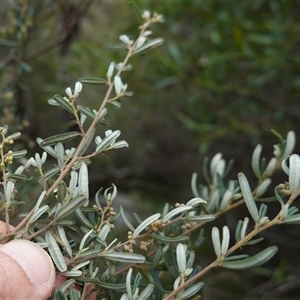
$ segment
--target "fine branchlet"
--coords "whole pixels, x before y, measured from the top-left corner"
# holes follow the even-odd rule
[[[290,131],[285,139],[276,133],[279,143],[274,146],[273,156],[268,162],[261,158],[262,146],[257,144],[250,163],[257,180],[256,186],[249,182],[244,173],[239,173],[236,180],[226,180],[233,162],[226,162],[221,153],[217,153],[210,161],[206,158],[203,165],[203,173],[206,183],[198,185],[198,175],[194,173],[191,180],[192,199],[171,205],[166,203],[162,211],[157,211],[142,220],[138,215],[133,222],[132,213],[125,210],[123,206],[117,207],[114,200],[118,197],[117,187],[113,184],[105,189],[100,188],[96,195],[89,195],[89,168],[96,156],[106,156],[109,151],[129,146],[127,142],[121,139],[121,130],[102,129],[108,125],[106,117],[110,107],[120,108],[124,97],[132,96],[127,84],[123,82],[123,73],[131,69],[130,61],[133,56],[155,48],[163,43],[163,38],[152,38],[151,24],[165,21],[161,15],[144,10],[141,14],[142,23],[135,39],[125,34],[120,35],[121,44],[117,47],[127,50],[123,61],[109,63],[103,78],[85,77],[78,80],[73,87],[66,88],[65,95],[56,94],[47,102],[70,114],[73,118],[66,126],[70,131],[36,139],[41,151],[26,159],[27,151],[22,149],[14,150],[14,142],[21,136],[20,132],[10,132],[7,124],[0,128],[0,168],[2,174],[0,208],[1,216],[6,224],[6,232],[0,234],[1,244],[14,239],[26,239],[36,243],[50,254],[58,274],[66,281],[52,293],[51,299],[83,299],[88,295],[86,286],[91,286],[90,294],[97,293],[97,299],[141,300],[146,299],[198,299],[205,282],[204,275],[212,269],[219,267],[239,270],[259,266],[272,258],[277,252],[277,246],[270,246],[249,257],[244,246],[258,244],[263,238],[258,234],[277,224],[300,224],[300,215],[293,203],[300,193],[300,157],[293,153],[296,138],[294,132]],[[215,260],[206,266],[198,266],[197,249],[203,242],[203,229],[205,225],[241,205],[245,205],[249,214],[237,222],[235,231],[227,226],[211,228],[211,243],[215,253]],[[101,85],[107,88],[103,100],[95,110],[76,103],[87,85]],[[33,181],[37,183],[40,193],[32,203],[30,211],[19,213],[20,221],[15,228],[10,227],[11,220],[17,216],[17,208],[23,206],[22,188]],[[288,180],[274,187],[274,196],[263,198],[271,186],[273,173],[281,171],[286,174]],[[272,218],[268,216],[268,205],[270,201],[279,201],[278,214]],[[235,255],[235,251],[242,248],[246,254]],[[118,235],[123,227],[127,228],[122,237]]]

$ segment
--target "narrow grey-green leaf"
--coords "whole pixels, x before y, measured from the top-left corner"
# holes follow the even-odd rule
[[[12,134],[6,137],[9,138],[13,140],[15,140],[19,138],[20,138],[21,134],[21,132],[16,132]]]
[[[181,206],[179,207],[178,207],[172,210],[168,213],[166,214],[162,220],[164,223],[168,221],[179,214],[185,211],[187,211],[193,208],[192,206]]]
[[[96,114],[88,107],[83,107],[85,106],[78,105],[77,107],[80,112],[86,116],[88,116],[92,118],[93,119],[95,118]]]
[[[16,174],[8,174],[7,177],[12,180],[20,181],[24,181],[28,180],[27,176],[26,175]]]
[[[93,141],[96,130],[96,128],[93,128],[91,132],[88,136],[83,147],[82,146],[82,150],[80,152],[80,156],[84,155],[85,152],[88,148],[92,141]]]
[[[59,247],[55,239],[51,233],[52,232],[46,231],[45,237],[46,241],[48,244],[48,250],[56,266],[60,272],[64,272],[67,270],[67,266],[62,253],[61,252]]]
[[[79,247],[79,251],[83,251],[82,250],[84,247],[86,242],[89,237],[93,232],[94,231],[92,228],[91,230],[87,232],[81,240]]]
[[[14,151],[13,154],[13,158],[17,158],[16,159],[24,157],[27,153],[27,150],[17,150],[19,151]]]
[[[55,150],[57,154],[58,167],[59,165],[60,169],[63,165],[65,157],[65,152],[63,144],[59,142],[55,146]]]
[[[54,101],[60,106],[64,109],[68,111],[69,113],[73,114],[73,110],[71,105],[70,104],[67,100],[67,99],[62,97],[62,96],[56,94],[56,95],[53,96]],[[50,102],[49,101],[52,99],[49,99],[48,102],[50,104],[52,103]]]
[[[64,248],[69,256],[70,257],[72,257],[72,250],[65,232],[64,228],[61,226],[57,226],[57,231],[59,235],[60,238],[64,244],[65,247]]]
[[[81,263],[80,263],[71,269],[74,270],[78,270],[87,265],[90,263],[90,260],[86,260],[88,261],[85,261]]]
[[[251,240],[246,243],[247,247],[249,245],[253,245],[257,244],[265,239],[263,237],[259,237],[261,238],[253,239]]]
[[[137,48],[133,51],[134,54],[141,53],[141,52],[149,50],[154,48],[163,44],[164,40],[163,38],[158,38],[151,40],[147,42],[142,46]]]
[[[245,237],[247,233],[248,223],[249,225],[249,218],[245,217],[243,222],[242,225],[241,229],[240,234],[241,239]]]
[[[130,299],[132,299],[131,281],[132,272],[132,268],[130,268],[127,273],[126,278],[126,291],[129,298]]]
[[[132,253],[116,252],[110,251],[112,252],[105,252],[100,256],[103,256],[108,259],[115,261],[127,263],[142,263],[145,261],[145,257],[141,255]]]
[[[197,180],[198,174],[194,172],[192,175],[191,184],[192,194],[193,192],[194,197],[200,197],[197,184]]]
[[[208,202],[203,199],[199,197],[196,197],[190,200],[185,204],[188,206],[192,206],[192,207],[196,206],[200,204],[205,204]]]
[[[227,261],[223,261],[221,265],[223,267],[230,269],[235,269],[239,270],[251,268],[259,266],[271,259],[274,256],[278,249],[276,246],[271,246],[257,254],[248,258],[242,259],[243,260]]]
[[[217,257],[221,255],[221,245],[219,229],[217,227],[213,227],[212,230],[212,240],[214,248],[215,253]]]
[[[45,205],[41,207],[34,212],[30,218],[28,222],[28,224],[32,224],[42,216],[49,208],[49,206],[47,205]]]
[[[96,148],[96,152],[102,152],[100,151],[104,150],[113,143],[114,143],[121,133],[120,130],[115,130],[110,134],[108,135],[104,138],[103,139]]]
[[[204,285],[203,281],[198,283],[193,285],[185,290],[181,293],[180,294],[179,296],[181,300],[189,299],[191,297],[197,293]]]
[[[81,223],[90,229],[94,228],[94,226],[84,215],[80,209],[77,209],[75,212],[76,215]]]
[[[281,221],[281,223],[290,224],[299,224],[300,222],[300,214],[295,214],[297,215],[287,216],[284,221]]]
[[[63,143],[67,142],[74,139],[80,135],[80,133],[76,131],[72,131],[66,133],[60,134],[46,138],[42,141],[40,145],[41,147],[50,146],[54,145],[60,142]]]
[[[165,236],[157,234],[153,234],[152,237],[157,240],[162,241],[166,243],[177,243],[182,242],[180,243],[185,243],[189,241],[189,237],[188,236],[184,236],[170,237]]]
[[[74,285],[75,281],[74,279],[69,279],[63,283],[59,288],[62,292],[64,292],[70,288]],[[65,297],[62,299],[65,300]]]
[[[67,277],[78,277],[82,276],[82,271],[78,270],[69,270],[71,271],[64,272],[64,276]],[[75,298],[75,299],[79,299],[77,298],[79,297]]]
[[[85,196],[86,200],[84,206],[87,206],[89,201],[89,185],[88,170],[87,165],[84,161],[83,163],[82,161],[79,172],[79,176],[78,183],[79,193]]]
[[[154,285],[152,284],[148,284],[147,286],[140,294],[136,299],[137,300],[144,300],[148,299],[151,295],[154,289]]]
[[[254,200],[252,195],[250,187],[248,181],[246,177],[243,173],[239,173],[238,176],[238,178],[242,193],[247,207],[250,214],[255,222],[258,222],[259,218],[258,215],[258,211]]]
[[[287,135],[285,146],[285,148],[282,154],[282,159],[286,158],[287,157],[292,154],[293,151],[295,146],[296,140],[295,132],[293,131],[289,131]]]
[[[58,211],[56,215],[56,219],[62,219],[66,216],[70,214],[75,211],[86,202],[86,200],[85,196],[81,195],[80,195],[74,199],[64,206]]]
[[[141,231],[142,231],[146,228],[152,223],[158,219],[159,219],[161,215],[160,213],[157,213],[153,215],[144,220],[134,231],[132,237],[133,235],[133,238],[137,237]]]
[[[104,224],[104,226],[103,226],[98,234],[98,238],[99,238],[103,241],[105,242],[107,237],[110,232],[110,225],[108,224]]]
[[[300,181],[300,159],[299,155],[295,154],[292,154],[289,159],[289,188],[291,192],[295,192],[299,187]]]
[[[252,155],[252,159],[251,163],[252,169],[255,175],[258,179],[261,177],[260,155],[261,155],[262,147],[259,143],[254,150]]]
[[[213,221],[215,219],[214,215],[199,215],[197,216],[187,216],[185,217],[188,221],[193,222],[206,222]]]
[[[186,268],[186,245],[179,243],[176,248],[176,259],[179,272],[182,274],[185,272]]]
[[[229,230],[227,226],[224,226],[222,232],[222,239],[221,252],[223,256],[227,251],[229,246],[230,237],[230,233]]]
[[[120,205],[120,212],[122,217],[124,221],[127,226],[132,232],[136,230],[135,229],[134,227],[128,219],[125,214],[123,207]]]
[[[256,194],[255,195],[256,197],[260,197],[265,193],[271,182],[271,179],[269,178],[267,178],[263,180],[259,185],[256,190]]]
[[[101,250],[99,249],[95,249],[93,250],[89,250],[81,252],[79,255],[80,258],[90,258],[90,257],[92,258],[98,255],[99,255],[99,254]]]
[[[107,84],[107,81],[106,80],[101,78],[87,77],[83,77],[78,80],[79,81],[84,84],[100,85]]]
[[[44,149],[47,153],[49,153],[52,157],[57,158],[57,155],[54,149],[52,148],[54,147],[48,146],[42,146],[43,141],[44,141],[43,139],[38,137],[36,140],[39,146]]]
[[[50,178],[55,175],[60,171],[60,168],[59,167],[55,167],[51,169],[50,169],[44,173],[44,177],[46,178]]]
[[[241,260],[249,257],[249,255],[245,254],[240,254],[242,255],[237,255],[225,257],[223,261],[223,262],[228,261],[230,261]]]

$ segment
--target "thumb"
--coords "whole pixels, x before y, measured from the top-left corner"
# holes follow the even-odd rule
[[[37,245],[29,241],[23,240],[13,240],[3,245],[0,245],[0,299],[38,299],[43,300],[47,299],[50,295],[54,286],[55,276],[55,270],[52,262],[48,254],[41,248]]]

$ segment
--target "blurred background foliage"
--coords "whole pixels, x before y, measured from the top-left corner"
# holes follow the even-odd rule
[[[147,9],[156,11],[165,16],[165,23],[154,28],[154,36],[165,38],[165,45],[132,60],[133,71],[124,74],[124,81],[134,93],[133,98],[123,100],[121,110],[109,109],[109,128],[122,130],[122,138],[128,141],[130,148],[109,154],[112,161],[108,164],[100,160],[91,165],[91,190],[95,191],[101,186],[108,186],[112,182],[132,199],[139,199],[156,207],[165,202],[183,202],[191,197],[190,180],[193,171],[200,172],[204,156],[212,156],[217,152],[222,152],[226,159],[234,158],[236,162],[232,177],[239,171],[244,171],[251,180],[250,163],[251,155],[256,143],[262,143],[269,153],[276,139],[269,133],[272,128],[284,135],[290,130],[294,130],[299,137],[300,106],[299,102],[300,80],[300,2],[291,0],[221,1],[147,1],[134,1],[141,10]],[[128,1],[1,1],[0,20],[0,123],[24,132],[23,143],[30,146],[33,152],[38,151],[34,143],[37,136],[46,137],[64,130],[64,124],[71,118],[66,113],[49,106],[46,100],[56,93],[63,95],[66,86],[73,86],[75,81],[84,76],[104,77],[110,61],[120,62],[125,52],[109,51],[105,49],[106,44],[117,43],[121,33],[135,36],[138,21]],[[255,281],[262,283],[261,276],[267,279],[266,287],[261,287],[266,299],[275,299],[274,290],[279,281],[284,279],[291,265],[281,260],[279,268],[272,275],[263,269]],[[99,106],[105,90],[100,87],[90,86],[83,89],[80,99],[93,109]],[[209,289],[205,299],[233,299],[227,274],[224,270],[219,277],[212,276],[212,286],[217,280],[227,286],[228,296],[224,294],[224,289]],[[279,244],[291,244],[295,251],[300,249],[300,243],[294,240],[299,234],[299,230],[282,238],[282,234],[270,231],[268,239]],[[257,295],[240,276],[231,274],[232,289],[257,299]],[[292,299],[295,286],[291,284],[290,289],[276,290],[277,299]],[[292,280],[298,280],[300,269],[292,268]],[[230,215],[226,220],[227,224],[235,226],[238,216],[232,221]]]

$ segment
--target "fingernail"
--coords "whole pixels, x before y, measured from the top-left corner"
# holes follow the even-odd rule
[[[29,241],[23,240],[14,240],[5,244],[1,247],[1,251],[5,253],[15,260],[21,267],[27,275],[31,282],[37,285],[42,285],[46,283],[50,280],[54,280],[55,276],[55,272],[54,267],[50,258],[48,254],[41,248],[37,245]]]

